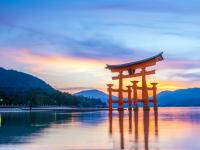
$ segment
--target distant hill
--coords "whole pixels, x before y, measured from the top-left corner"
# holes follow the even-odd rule
[[[164,91],[158,94],[158,105],[161,106],[200,106],[200,88],[191,88],[189,89],[182,89],[174,91]],[[75,95],[79,95],[87,97],[98,98],[102,100],[103,102],[107,102],[108,96],[107,94],[101,91],[97,90],[87,90],[76,93]],[[117,97],[113,96],[113,99],[117,99]]]
[[[84,90],[74,94],[76,96],[81,96],[89,98],[98,99],[99,99],[103,102],[107,104],[108,104],[108,95],[105,93],[99,90],[95,89],[90,89],[92,90]],[[117,97],[115,96],[112,97],[113,100],[117,100]],[[113,104],[113,107],[117,107],[117,104]]]
[[[105,93],[99,90],[93,89],[91,90],[84,90],[74,94],[74,95],[78,96],[82,96],[90,98],[95,98],[103,100],[102,101],[107,103],[108,97],[109,96]],[[117,97],[113,96],[113,99],[117,99]]]
[[[40,79],[31,75],[21,72],[20,72],[13,70],[7,70],[3,68],[0,68],[0,90],[7,93],[8,94],[14,94],[19,92],[23,92],[30,91],[28,90],[39,88],[37,89],[43,90],[47,92],[53,92],[54,90],[52,87]]]

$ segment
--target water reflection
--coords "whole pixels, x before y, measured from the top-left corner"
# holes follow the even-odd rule
[[[10,149],[21,150],[38,150],[49,149],[53,150],[88,149],[112,149],[116,150],[120,149],[143,150],[189,150],[200,149],[200,145],[196,140],[200,138],[200,130],[199,126],[200,122],[200,108],[161,108],[157,111],[150,110],[149,112],[144,112],[140,109],[138,112],[130,111],[114,111],[110,112],[106,111],[92,112],[34,112],[30,113],[26,112],[16,113],[1,113],[0,118],[0,150]]]
[[[112,136],[112,132],[113,130],[112,131],[113,126],[112,115],[113,117],[112,112],[113,111],[109,111],[109,131],[111,138]]]
[[[119,122],[120,136],[120,143],[122,150],[124,147],[124,111],[119,111]]]
[[[8,143],[12,144],[19,143],[29,143],[30,141],[30,137],[34,136],[34,137],[38,136],[42,133],[44,129],[49,128],[53,125],[56,124],[68,124],[71,122],[81,122],[81,124],[97,124],[103,121],[101,115],[102,117],[102,114],[96,113],[75,113],[49,112],[22,112],[18,113],[2,113],[0,116],[0,144]]]
[[[155,136],[158,137],[158,111],[154,111],[154,115],[155,125]]]
[[[145,146],[145,150],[148,150],[149,148],[148,144],[149,136],[149,111],[144,111],[143,114],[144,116],[143,117],[144,121],[143,119],[144,129],[144,138]]]
[[[135,144],[134,142],[135,146],[135,150],[138,150],[138,111],[135,111],[134,114],[134,118],[135,132],[135,137],[134,135],[135,139]]]
[[[128,113],[128,127],[129,125],[128,131],[129,135],[132,135],[132,121],[133,121],[132,117],[132,113],[134,113],[134,130],[135,128],[134,137],[134,149],[137,150],[139,149],[138,144],[139,146],[139,134],[138,136],[139,120],[138,111],[133,111],[129,110]],[[144,148],[145,150],[149,150],[149,128],[150,116],[149,111],[144,111],[143,114],[143,128],[144,144]],[[118,111],[119,130],[120,138],[120,148],[123,149],[125,148],[124,133],[124,121],[126,121],[124,118],[124,111]],[[158,134],[158,111],[154,111],[154,118],[155,138],[157,138]],[[109,132],[112,137],[113,131],[113,112],[111,111],[109,111]]]
[[[129,132],[131,135],[132,131],[132,110],[129,110]]]
[[[20,143],[29,142],[29,138],[28,137],[34,134],[36,134],[40,132],[44,129],[50,127],[51,123],[55,122],[60,123],[58,122],[69,121],[71,117],[71,115],[69,114],[62,117],[59,117],[53,113],[48,113],[44,112],[42,113],[11,113],[13,114],[7,113],[2,113],[1,116],[0,140],[0,144],[5,143]],[[27,137],[22,140],[21,137]]]

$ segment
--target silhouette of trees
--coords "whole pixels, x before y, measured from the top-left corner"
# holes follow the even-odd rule
[[[51,92],[42,90],[38,88],[34,89],[32,89],[28,91],[23,91],[12,94],[7,94],[2,91],[0,91],[0,105],[25,105],[30,107],[37,106],[52,105],[63,106],[82,107],[106,107],[106,103],[101,101],[100,99],[88,98],[80,96],[75,96],[71,94],[58,91],[54,90],[56,91]]]

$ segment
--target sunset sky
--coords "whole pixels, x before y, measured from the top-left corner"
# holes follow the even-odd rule
[[[72,92],[87,89],[97,88],[105,91],[106,87],[106,83],[112,82],[111,78],[112,74],[105,68],[106,64],[115,64],[128,62],[150,57],[162,51],[164,52],[164,61],[158,63],[156,67],[157,71],[156,75],[149,77],[149,81],[159,81],[159,90],[173,90],[181,88],[200,87],[200,0],[97,0],[0,0],[0,66],[9,69],[13,69],[32,74],[44,80],[55,88]]]

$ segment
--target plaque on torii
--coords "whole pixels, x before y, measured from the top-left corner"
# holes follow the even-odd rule
[[[156,65],[156,63],[163,60],[163,55],[162,57],[163,52],[160,53],[152,57],[142,60],[139,61],[122,64],[116,65],[107,65],[106,68],[107,69],[114,73],[118,73],[118,76],[116,76],[112,77],[112,80],[119,80],[119,88],[117,89],[113,89],[113,84],[107,84],[108,88],[109,97],[108,100],[109,110],[112,110],[112,104],[114,103],[118,103],[118,109],[123,111],[124,107],[124,103],[128,103],[128,108],[132,110],[132,105],[134,106],[134,110],[138,110],[138,102],[142,102],[143,104],[143,109],[145,110],[149,110],[149,104],[151,101],[154,105],[154,108],[156,111],[157,107],[157,95],[156,97],[157,86],[156,88],[157,83],[151,83],[152,87],[147,87],[146,76],[149,75],[155,74],[155,70],[151,70],[149,71],[148,72],[147,67],[151,67]],[[127,86],[127,89],[123,89],[123,79],[129,78],[140,77],[141,75],[141,78],[142,86],[140,87],[136,84],[140,81],[133,80],[131,81],[132,85]],[[113,100],[112,97],[112,93],[117,91],[118,95],[118,100]],[[129,93],[128,94],[128,100],[124,100],[123,93],[125,92]],[[142,90],[142,97],[140,100],[138,97],[138,90]],[[153,94],[152,99],[149,98],[149,94],[148,93],[149,90],[153,90]],[[140,70],[140,72],[139,72],[135,70]]]

